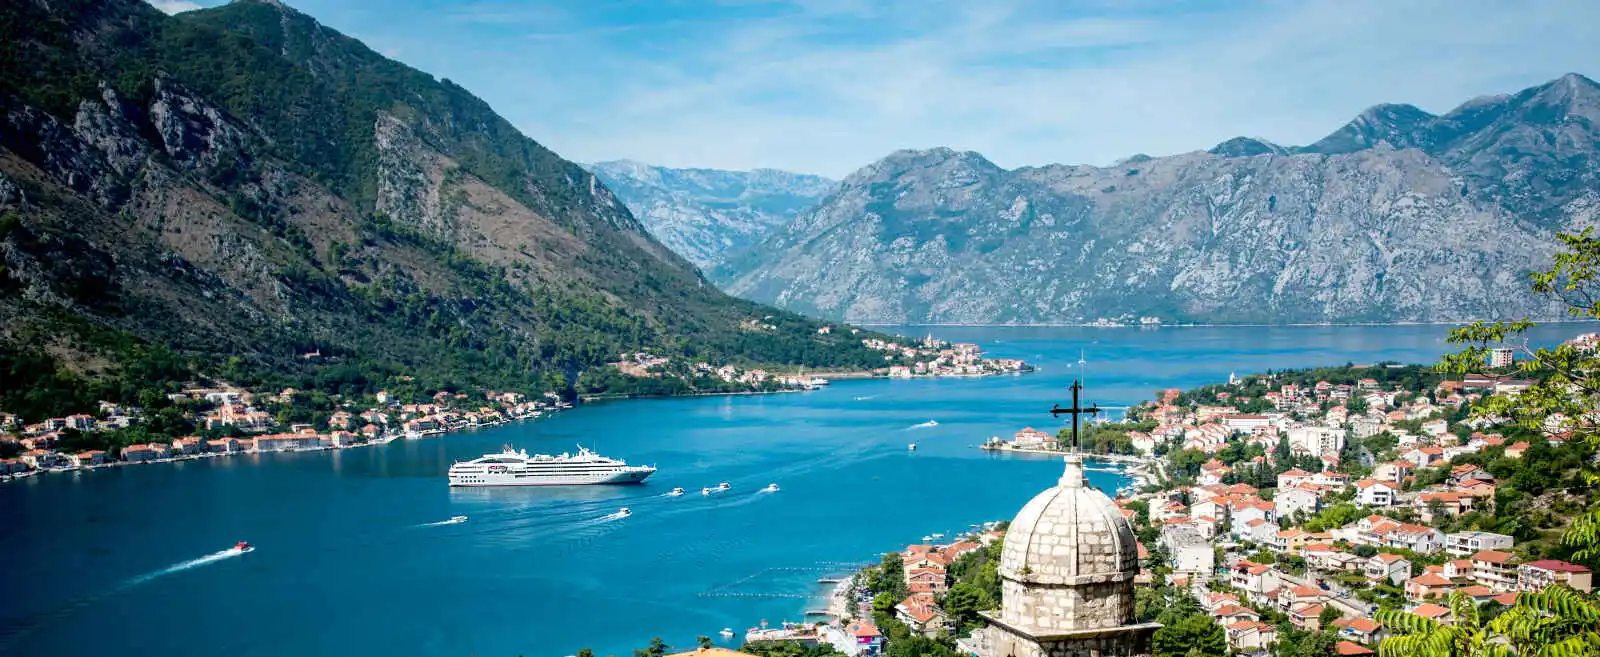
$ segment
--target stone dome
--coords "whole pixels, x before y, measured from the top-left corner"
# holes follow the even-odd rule
[[[1066,456],[1066,470],[1056,486],[1041,493],[1024,506],[1007,530],[999,570],[1003,583],[1002,619],[1013,624],[1038,630],[1074,631],[1118,627],[1132,622],[1134,616],[1132,582],[1138,571],[1137,543],[1130,525],[1109,497],[1086,484],[1080,456]]]

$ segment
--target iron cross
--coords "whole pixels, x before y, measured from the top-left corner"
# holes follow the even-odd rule
[[[1098,414],[1102,409],[1095,405],[1085,408],[1081,407],[1079,403],[1079,394],[1082,389],[1080,382],[1076,379],[1071,386],[1073,404],[1071,408],[1062,408],[1058,405],[1054,405],[1050,411],[1053,417],[1065,413],[1070,413],[1072,417],[1072,451],[1077,452],[1079,445],[1079,415],[1086,413],[1092,415]]]

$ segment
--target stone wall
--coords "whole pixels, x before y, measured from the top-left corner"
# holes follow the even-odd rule
[[[1008,624],[1032,629],[1042,633],[1113,628],[1133,623],[1135,614],[1133,586],[1131,580],[1084,584],[1073,586],[1045,586],[1004,579],[1002,587],[1002,619]]]
[[[1007,633],[1002,630],[995,633],[994,642],[994,651],[986,657],[1149,657],[1151,632],[1132,632],[1099,637],[1036,641]]]

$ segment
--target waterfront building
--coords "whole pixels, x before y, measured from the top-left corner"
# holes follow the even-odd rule
[[[1488,355],[1488,365],[1492,368],[1500,368],[1512,366],[1514,359],[1514,353],[1511,348],[1490,348]]]
[[[999,612],[984,613],[991,626],[975,632],[975,639],[966,643],[980,657],[1072,657],[1092,655],[1149,656],[1152,635],[1161,625],[1136,622],[1133,583],[1139,571],[1136,543],[1131,526],[1108,497],[1086,484],[1081,455],[1068,454],[1064,472],[1057,485],[1039,494],[1022,509],[1010,526],[1001,559],[1002,598]]]

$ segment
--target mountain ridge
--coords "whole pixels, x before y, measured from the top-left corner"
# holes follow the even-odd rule
[[[673,168],[656,166],[632,160],[616,160],[585,165],[589,170],[606,183],[631,210],[650,233],[680,255],[707,271],[719,266],[729,254],[742,250],[792,219],[798,212],[830,193],[837,183],[824,177],[765,168],[737,171],[700,168]]]
[[[1556,314],[1552,308],[1528,301],[1523,273],[1544,266],[1554,251],[1553,231],[1592,225],[1600,198],[1600,144],[1594,118],[1600,115],[1600,86],[1582,75],[1571,74],[1517,93],[1473,99],[1438,117],[1406,105],[1377,105],[1309,147],[1282,147],[1257,139],[1235,138],[1211,149],[1102,167],[1056,164],[1004,170],[976,153],[943,148],[897,151],[847,176],[835,194],[712,275],[731,292],[806,313],[870,323],[1077,323],[1155,315],[1171,321],[1294,323],[1451,320]]]
[[[27,395],[78,394],[77,409],[101,397],[130,402],[144,389],[217,376],[242,384],[377,388],[405,375],[439,387],[489,386],[568,391],[621,352],[647,349],[701,360],[856,367],[880,357],[839,338],[818,337],[820,323],[719,293],[691,264],[655,240],[598,178],[527,137],[460,86],[400,64],[280,3],[250,0],[168,16],[137,0],[66,4],[29,0],[0,7],[0,371],[0,399],[9,411],[67,405]],[[753,333],[739,328],[753,317],[776,329]],[[324,354],[314,365],[300,354]]]

